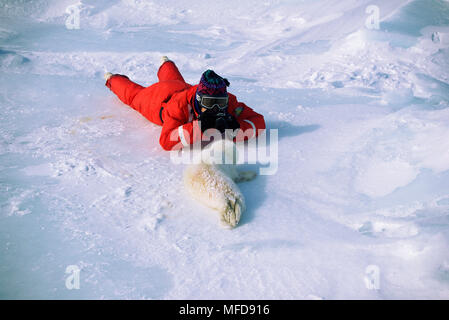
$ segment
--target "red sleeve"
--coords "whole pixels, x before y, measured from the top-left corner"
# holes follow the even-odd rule
[[[122,102],[130,106],[134,109],[137,109],[133,104],[134,97],[141,91],[144,87],[131,81],[128,77],[123,75],[117,74],[113,75],[107,80],[106,85],[111,91],[113,91]]]
[[[176,150],[190,145],[201,139],[201,132],[197,119],[189,123],[189,112],[188,108],[183,108],[183,112],[179,111],[174,114],[171,108],[167,108],[166,114],[163,125],[160,138],[160,144],[164,150]],[[177,111],[181,109],[173,108]]]

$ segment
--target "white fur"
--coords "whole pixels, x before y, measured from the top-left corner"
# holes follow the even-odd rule
[[[236,183],[242,181],[248,181],[252,179],[257,175],[253,172],[237,172],[235,165],[237,157],[237,152],[234,142],[227,140],[221,140],[211,143],[208,147],[202,151],[202,160],[200,164],[190,165],[185,169],[184,176],[184,185],[193,198],[214,210],[218,211],[221,221],[224,225],[232,228],[237,225],[245,209],[245,200],[241,192]],[[230,163],[221,163],[223,159],[232,161]]]

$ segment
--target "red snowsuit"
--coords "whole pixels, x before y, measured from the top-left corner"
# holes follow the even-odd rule
[[[145,88],[129,80],[125,75],[112,75],[105,85],[116,94],[120,100],[140,113],[151,122],[163,126],[159,142],[164,150],[174,150],[193,143],[201,139],[202,134],[197,119],[198,115],[194,109],[194,100],[197,87],[186,83],[175,64],[170,60],[161,65],[157,74],[159,82]],[[265,129],[265,122],[263,116],[257,113],[243,103],[237,101],[235,96],[229,93],[228,112],[236,118],[241,128],[234,140],[239,141],[257,136],[259,129]]]

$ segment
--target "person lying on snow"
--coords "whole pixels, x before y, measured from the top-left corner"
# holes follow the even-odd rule
[[[202,74],[199,84],[193,86],[185,82],[175,63],[164,56],[161,65],[157,74],[159,82],[145,88],[133,82],[125,75],[106,73],[105,78],[107,87],[116,94],[121,101],[136,110],[154,124],[163,125],[159,141],[164,150],[175,150],[192,144],[201,139],[204,132],[209,129],[214,128],[221,133],[232,133],[230,137],[234,141],[243,141],[257,136],[260,129],[265,129],[265,122],[263,117],[245,104],[237,100],[236,96],[227,92],[227,88],[230,84],[228,80],[221,77],[211,70],[207,70]]]

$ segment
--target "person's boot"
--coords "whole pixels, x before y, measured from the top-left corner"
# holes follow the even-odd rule
[[[162,56],[161,59],[161,65],[165,63],[165,62],[172,61],[166,56]]]
[[[109,72],[108,72],[104,74],[104,78],[107,82],[113,74]]]

